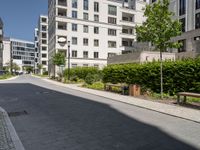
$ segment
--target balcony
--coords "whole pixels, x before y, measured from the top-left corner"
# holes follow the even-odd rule
[[[58,5],[61,6],[67,7],[67,1],[65,0],[58,0]]]
[[[66,17],[67,15],[67,10],[66,9],[62,9],[58,8],[58,11],[57,15],[60,16]]]

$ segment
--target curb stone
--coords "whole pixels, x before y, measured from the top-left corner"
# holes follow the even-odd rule
[[[0,107],[0,113],[2,113],[3,117],[4,118],[6,127],[9,133],[8,133],[10,137],[11,142],[10,140],[11,143],[12,141],[11,146],[7,146],[11,148],[5,150],[25,150],[23,144],[22,145],[21,141],[18,136],[13,125],[12,124],[10,119],[7,113],[4,109]]]

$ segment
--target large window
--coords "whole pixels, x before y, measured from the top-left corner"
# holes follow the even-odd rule
[[[86,38],[83,39],[83,44],[84,46],[88,46],[89,40]]]
[[[116,48],[116,42],[114,41],[108,41],[108,47],[111,48]]]
[[[94,34],[99,34],[99,27],[94,27]]]
[[[197,13],[195,17],[195,27],[196,29],[200,28],[200,13]]]
[[[181,18],[183,19],[180,19],[180,21],[182,25],[182,32],[185,32],[185,18]]]
[[[77,8],[77,4],[78,6],[77,1],[77,0],[72,0],[72,8]]]
[[[94,2],[94,12],[99,12],[99,3],[98,2]]]
[[[72,24],[72,31],[77,31],[78,29],[77,28],[77,24]]]
[[[116,30],[114,29],[108,29],[108,35],[115,36],[116,36]]]
[[[73,45],[77,45],[77,37],[72,37],[72,43]]]
[[[89,16],[88,13],[83,13],[83,19],[85,20],[89,20]]]
[[[186,0],[179,0],[179,14],[180,16],[185,14],[186,8]]]
[[[200,7],[200,0],[196,0],[196,9],[199,9]]]
[[[72,56],[73,58],[77,58],[77,51],[76,50],[72,50]]]
[[[89,0],[83,0],[84,2],[84,8],[82,9],[87,10],[88,10],[88,4],[89,6],[88,1]]]
[[[83,31],[84,33],[88,33],[89,31],[89,27],[86,25],[83,26]]]
[[[109,5],[108,8],[108,14],[111,15],[115,15],[116,17],[117,13],[117,7],[112,5]]]
[[[117,23],[117,19],[112,17],[108,17],[108,23],[112,24],[116,24]]]
[[[72,11],[72,18],[77,18],[77,11]]]
[[[99,58],[99,52],[94,52],[94,57],[95,59]]]
[[[88,58],[88,51],[83,51],[83,58]]]

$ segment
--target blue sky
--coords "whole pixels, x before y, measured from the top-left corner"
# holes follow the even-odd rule
[[[40,14],[44,14],[47,15],[48,1],[49,0],[0,0],[0,16],[2,19],[4,23],[4,31],[5,36],[25,40],[33,41],[34,33],[34,28],[36,27],[38,20],[38,18]]]

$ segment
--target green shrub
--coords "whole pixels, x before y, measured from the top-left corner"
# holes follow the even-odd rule
[[[141,85],[141,86],[151,90],[156,93],[160,93],[160,62],[150,62],[152,63],[138,64],[132,64],[114,65],[110,65],[104,68],[103,71],[103,82],[106,83],[118,83],[137,84]],[[185,91],[191,92],[195,92],[199,93],[200,91],[200,58],[196,58],[198,59],[190,59],[174,61],[167,61],[163,62],[163,78],[164,86],[163,84],[164,91],[165,93],[169,93],[170,95],[174,95],[178,92]]]
[[[86,83],[91,85],[92,84],[95,82],[100,81],[101,80],[100,75],[96,74],[94,74],[88,73],[85,79],[85,81]]]
[[[96,82],[91,85],[85,84],[84,87],[85,87],[98,90],[103,90],[104,88],[104,84],[101,82]]]
[[[48,75],[48,71],[44,71],[43,74],[44,75]]]
[[[75,76],[79,79],[85,80],[87,75],[90,73],[91,74],[97,74],[101,75],[102,74],[100,70],[98,68],[92,67],[77,67],[75,68],[71,68],[70,71],[70,79],[71,79]],[[68,70],[66,70],[68,69],[64,70],[64,77],[67,78],[68,76]]]

